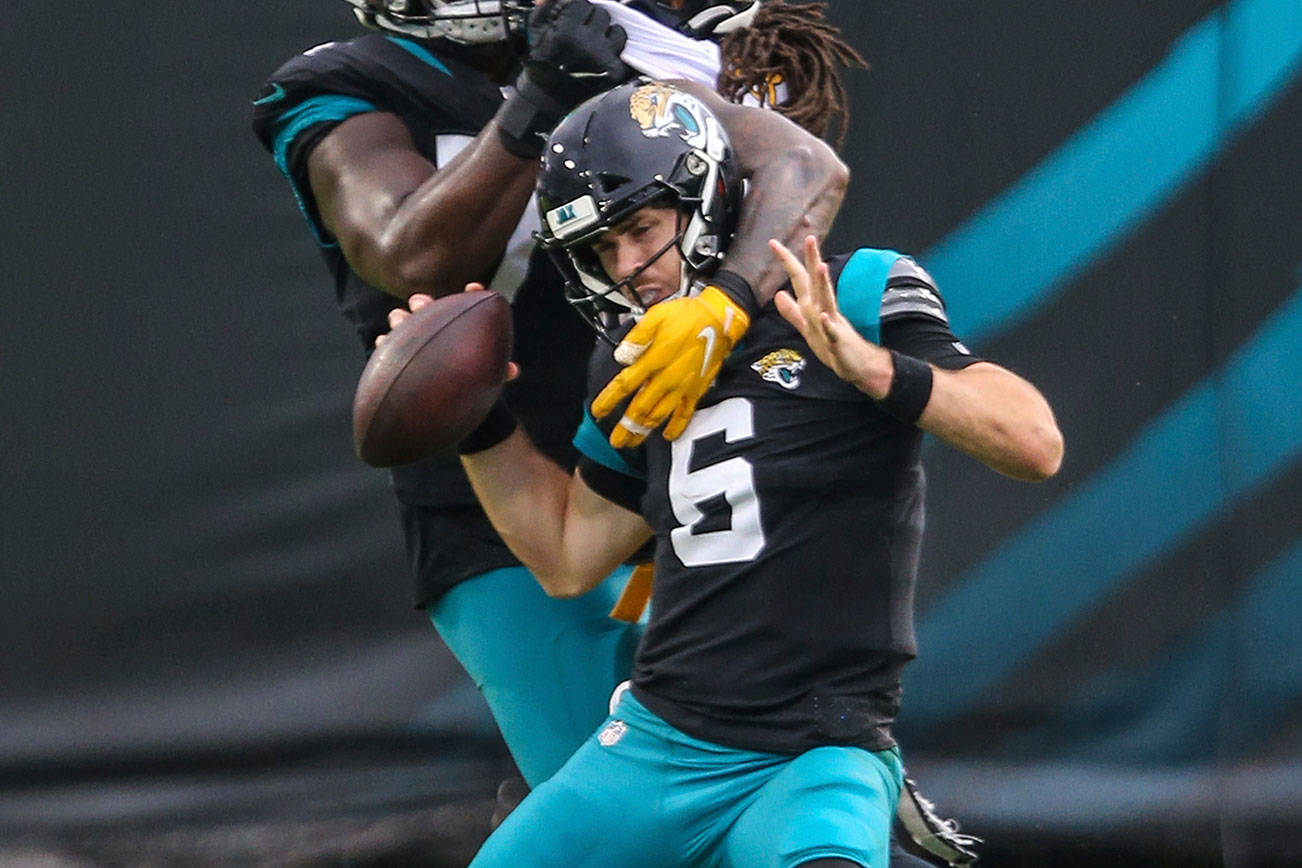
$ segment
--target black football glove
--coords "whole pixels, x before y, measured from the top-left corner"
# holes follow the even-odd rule
[[[584,0],[547,0],[531,11],[527,29],[530,48],[513,94],[498,112],[497,118],[500,135],[506,149],[517,156],[532,158],[541,154],[547,135],[566,114],[583,101],[618,85],[632,77],[633,71],[619,58],[628,37],[623,28],[612,23],[608,12]]]

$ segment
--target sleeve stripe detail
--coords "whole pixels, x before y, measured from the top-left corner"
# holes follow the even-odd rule
[[[584,417],[573,439],[573,444],[580,453],[592,461],[618,473],[641,480],[645,477],[636,471],[622,458],[596,424],[589,411],[585,410]]]
[[[404,38],[393,36],[386,36],[389,40],[412,55],[441,72],[451,77],[452,73],[449,69],[423,46]]]
[[[372,104],[359,98],[335,95],[321,95],[304,101],[277,119],[272,149],[274,159],[281,172],[288,178],[301,211],[307,219],[318,242],[325,246],[329,244],[322,229],[312,215],[312,209],[308,208],[304,192],[299,189],[289,165],[289,153],[294,141],[299,134],[316,124],[341,121],[355,115],[377,110]]]
[[[837,300],[842,313],[861,335],[870,341],[879,342],[880,313],[882,292],[891,269],[900,256],[897,252],[889,250],[862,248],[854,253],[846,263],[837,281]]]
[[[948,323],[943,311],[934,305],[924,301],[912,301],[902,300],[888,304],[883,302],[881,313],[881,317],[883,321],[906,315],[924,315],[946,324]]]
[[[924,314],[948,325],[944,302],[934,288],[911,281],[907,283],[901,282],[896,284],[892,280],[893,285],[889,285],[882,297],[879,315],[883,321],[898,316],[908,314]]]

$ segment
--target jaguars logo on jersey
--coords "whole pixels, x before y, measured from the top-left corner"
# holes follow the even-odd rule
[[[800,373],[808,363],[797,351],[784,348],[769,353],[750,365],[759,374],[763,380],[774,383],[791,391],[800,385]]]

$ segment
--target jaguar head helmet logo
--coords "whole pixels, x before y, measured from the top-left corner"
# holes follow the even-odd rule
[[[635,88],[629,98],[630,115],[646,137],[662,137],[677,133],[687,142],[696,146],[698,139],[703,139],[706,133],[704,121],[705,113],[699,102],[692,96],[671,86],[659,83],[651,83]]]

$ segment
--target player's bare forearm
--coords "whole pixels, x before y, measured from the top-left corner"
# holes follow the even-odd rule
[[[1056,474],[1063,456],[1063,439],[1047,400],[1028,381],[991,362],[979,362],[958,371],[931,366],[932,384],[930,396],[916,425],[1008,477],[1026,481],[1041,481]],[[894,362],[889,351],[864,339],[842,319],[830,323],[822,322],[818,325],[832,336],[815,351],[840,376],[877,401],[883,399],[893,386]]]
[[[393,115],[376,111],[353,117],[330,132],[314,150],[308,161],[310,183],[324,223],[338,240],[350,266],[366,281],[403,299],[418,291],[438,296],[461,291],[467,282],[483,279],[499,259],[533,192],[537,163],[507,154],[492,123],[447,165],[437,169],[417,151],[405,126]]]
[[[1060,467],[1064,450],[1064,441],[1048,402],[1032,384],[1008,370],[989,362],[980,362],[956,371],[933,368],[932,394],[918,422],[919,426],[1003,474],[1023,481],[1041,481],[1054,475]]]
[[[982,361],[956,371],[930,366],[931,389],[916,424],[1005,475],[1027,481],[1044,480],[1057,472],[1063,456],[1063,440],[1048,402],[1029,382],[997,365]],[[783,293],[777,300],[778,312],[798,329],[820,361],[872,399],[882,402],[892,390],[897,372],[891,352],[863,337],[839,311],[834,286],[814,238],[806,237],[801,258],[779,242],[770,246],[791,282],[792,294]]]
[[[958,371],[931,366],[932,384],[930,396],[916,425],[1006,476],[1025,481],[1041,481],[1054,475],[1060,467],[1064,448],[1063,439],[1047,400],[1028,381],[991,362],[979,362]],[[832,367],[839,375],[876,400],[881,400],[891,388],[894,372],[893,358],[887,350],[866,340],[847,325],[833,340]]]
[[[774,158],[756,169],[733,243],[721,267],[737,273],[749,280],[758,305],[767,304],[786,281],[786,274],[770,252],[767,242],[774,238],[790,244],[809,234],[823,239],[829,230],[842,202],[848,181],[848,171],[828,147],[816,148],[805,142],[791,142],[781,153],[770,152]]]
[[[750,180],[748,195],[741,209],[738,228],[721,267],[747,279],[760,306],[771,300],[787,279],[782,267],[769,250],[768,241],[775,238],[790,246],[809,234],[821,239],[826,236],[841,205],[849,180],[849,170],[827,144],[774,111],[731,104],[699,84],[684,82],[679,85],[702,99],[715,111],[729,134],[741,173]]]
[[[495,528],[515,555],[528,567],[549,595],[561,597],[577,596],[597,586],[607,574],[642,545],[651,534],[642,518],[593,493],[576,473],[571,475],[539,451],[519,428],[509,438],[491,448],[461,458],[474,489]]]

